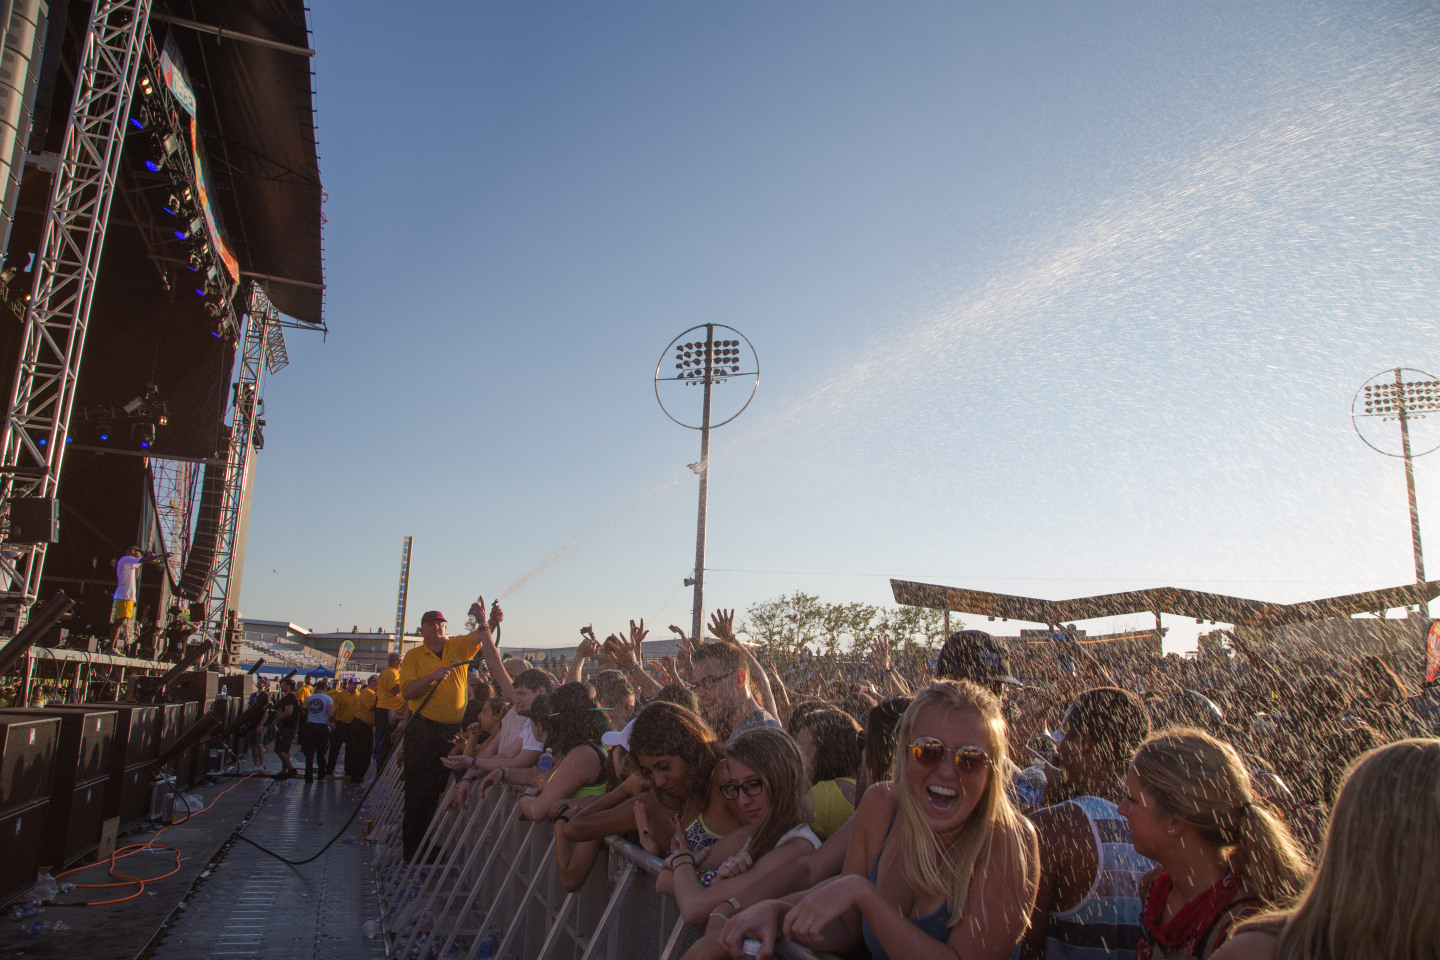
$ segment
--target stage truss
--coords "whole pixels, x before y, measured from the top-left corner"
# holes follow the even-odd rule
[[[151,0],[94,0],[69,119],[45,221],[17,370],[4,427],[3,449],[0,453],[0,508],[8,535],[10,506],[17,498],[55,498],[88,323],[128,117],[150,14]],[[27,544],[14,562],[0,554],[0,572],[12,587],[0,595],[6,607],[1,626],[19,629],[37,597],[47,543]]]

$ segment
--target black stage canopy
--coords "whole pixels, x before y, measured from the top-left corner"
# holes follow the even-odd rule
[[[152,26],[161,41],[167,26],[174,34],[196,87],[199,121],[220,202],[221,216],[243,272],[261,279],[271,301],[284,315],[315,326],[323,323],[322,190],[318,164],[312,89],[313,60],[305,54],[255,43],[259,39],[306,51],[311,45],[303,0],[173,0],[155,5]]]

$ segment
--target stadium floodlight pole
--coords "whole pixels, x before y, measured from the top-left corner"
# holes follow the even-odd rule
[[[685,579],[685,585],[694,586],[691,637],[698,639],[702,632],[704,613],[704,575],[707,532],[710,431],[735,419],[749,404],[758,388],[759,362],[752,345],[739,331],[724,325],[711,323],[690,328],[672,341],[657,363],[655,378],[657,402],[672,421],[701,433],[700,460],[689,466],[699,477],[695,559],[693,576]],[[679,384],[702,387],[700,425],[687,423],[667,408],[661,392],[661,384]],[[752,388],[738,409],[718,423],[712,423],[713,387],[733,380],[752,379]],[[667,359],[673,357],[674,374],[661,375]],[[717,330],[733,334],[736,339],[716,339]],[[703,340],[697,335],[702,329],[704,334]]]
[[[1395,368],[1372,377],[1357,393],[1352,405],[1352,423],[1363,442],[1382,454],[1393,457],[1397,455],[1379,446],[1364,435],[1360,428],[1361,418],[1399,421],[1402,451],[1397,456],[1404,462],[1416,583],[1424,583],[1425,579],[1416,490],[1413,469],[1413,458],[1434,451],[1435,445],[1416,454],[1411,449],[1410,422],[1440,412],[1440,380],[1423,371],[1407,368]],[[1406,374],[1416,375],[1407,380]],[[1393,373],[1393,382],[1387,378]]]

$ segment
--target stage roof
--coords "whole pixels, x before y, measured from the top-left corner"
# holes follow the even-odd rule
[[[173,31],[197,89],[199,119],[226,234],[245,273],[259,277],[275,307],[293,319],[316,325],[323,323],[322,189],[319,171],[312,89],[313,59],[300,52],[270,48],[239,37],[255,37],[304,50],[311,47],[304,0],[175,0],[157,4],[151,22],[161,40],[167,27]],[[186,21],[220,30],[219,36],[179,22]]]
[[[1044,624],[1058,624],[1125,614],[1158,612],[1249,627],[1261,627],[1371,613],[1429,602],[1440,594],[1440,580],[1290,604],[1273,603],[1171,587],[1163,587],[1055,601],[891,579],[892,592],[897,603]]]

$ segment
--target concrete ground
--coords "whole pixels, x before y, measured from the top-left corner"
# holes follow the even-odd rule
[[[299,866],[287,865],[235,837],[240,834],[294,861],[312,857],[342,827],[360,801],[364,787],[339,778],[306,785],[303,778],[279,781],[260,775],[242,779],[231,776],[189,791],[213,807],[163,831],[155,842],[180,849],[180,869],[174,876],[146,883],[139,897],[97,907],[74,905],[131,896],[139,887],[131,884],[102,889],[80,887],[62,895],[37,918],[0,920],[0,958],[110,960],[228,957],[344,958],[350,960],[383,956],[383,939],[366,940],[362,924],[378,915],[369,846],[362,842],[358,818],[316,861]],[[114,870],[134,876],[154,878],[175,868],[174,853],[151,849],[119,861]],[[101,864],[56,878],[78,884],[116,882]],[[65,922],[69,930],[33,935],[23,931],[36,920]],[[157,835],[153,827],[121,838],[117,845],[144,843]],[[279,768],[272,755],[265,764],[271,773]]]

